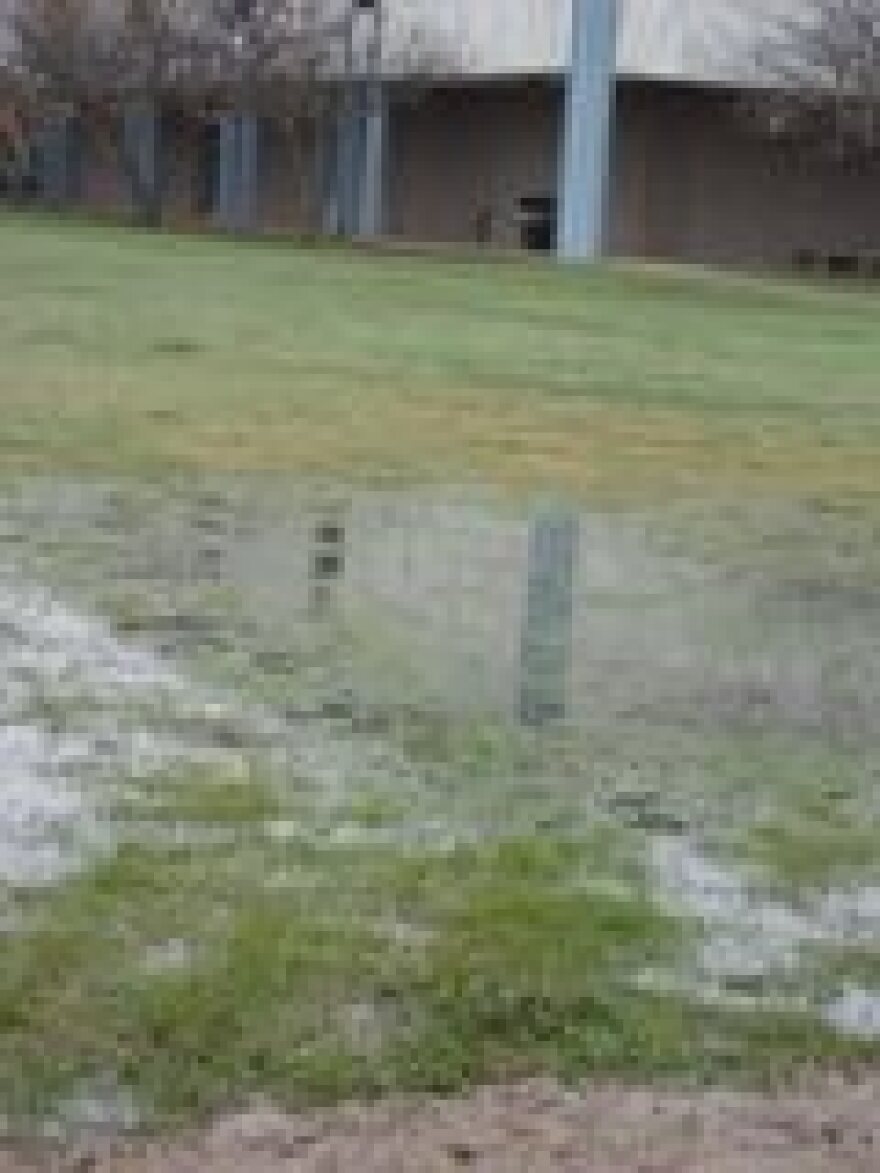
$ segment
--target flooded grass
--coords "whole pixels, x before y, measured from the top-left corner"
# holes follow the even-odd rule
[[[880,501],[874,301],[819,289],[638,272],[555,273],[182,243],[35,223],[19,235],[3,221],[4,282],[16,282],[15,321],[3,323],[0,527],[0,1115],[112,1129],[180,1119],[266,1092],[294,1104],[397,1089],[439,1089],[540,1071],[713,1078],[880,1058],[880,785]]]
[[[699,528],[638,516],[610,518],[544,502],[533,511],[480,499],[224,480],[167,487],[28,478],[4,499],[5,560],[17,568],[4,637],[24,646],[59,740],[43,746],[47,770],[82,712],[106,731],[74,772],[80,808],[65,813],[68,871],[41,889],[23,872],[9,884],[17,921],[0,1008],[9,1025],[0,1059],[11,1107],[69,1120],[105,1086],[144,1123],[185,1117],[262,1089],[295,1103],[401,1088],[446,1089],[507,1074],[629,1071],[684,1076],[782,1069],[795,1060],[874,1056],[872,949],[880,948],[880,920],[864,909],[877,881],[877,671],[862,591],[840,590],[785,607],[786,577],[766,560],[742,576],[735,558],[710,558]],[[831,672],[843,631],[862,631],[839,676]],[[163,750],[138,766],[129,749],[136,732]]]

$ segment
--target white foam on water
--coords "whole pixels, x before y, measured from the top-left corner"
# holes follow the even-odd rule
[[[12,570],[0,566],[0,881],[18,885],[52,881],[77,862],[79,849],[95,837],[99,822],[86,781],[146,777],[179,761],[243,769],[254,749],[279,778],[305,780],[334,805],[350,781],[372,777],[412,783],[414,776],[408,765],[378,739],[372,745],[330,730],[319,720],[290,724],[223,691],[199,685],[148,647],[122,641],[101,619],[80,613],[43,585],[22,581]],[[212,745],[211,723],[232,721],[240,733],[240,748]]]
[[[77,613],[42,586],[21,582],[8,570],[0,571],[0,882],[28,885],[53,881],[78,860],[80,848],[95,838],[98,819],[82,783],[124,770],[130,776],[145,776],[167,764],[182,748],[133,717],[130,707],[146,702],[155,710],[205,709],[194,687],[148,650],[124,644],[99,620]]]
[[[798,967],[800,946],[813,936],[813,925],[804,915],[780,902],[767,902],[759,899],[741,875],[710,860],[685,839],[657,835],[651,845],[651,866],[655,892],[678,913],[701,921],[706,928],[706,938],[701,951],[701,968],[709,978],[758,977],[772,971],[790,971]]]
[[[820,910],[820,924],[851,940],[868,943],[880,941],[880,886],[866,886],[851,890],[831,892],[824,898]]]
[[[680,986],[702,1001],[762,1008],[807,1008],[806,999],[779,992],[780,980],[789,988],[803,966],[805,949],[817,945],[848,947],[855,945],[880,946],[880,889],[871,886],[829,892],[801,910],[781,901],[764,899],[740,874],[709,859],[685,837],[657,836],[651,843],[650,864],[655,893],[670,910],[701,922],[705,930],[694,972]],[[823,1022],[842,1033],[870,1039],[880,1038],[880,993],[853,987],[818,1009]],[[643,974],[640,984],[667,982],[669,976]],[[737,992],[735,985],[746,981],[756,992]]]
[[[880,1040],[880,991],[871,991],[857,987],[849,987],[823,1009],[822,1018],[825,1023],[841,1034],[854,1038],[866,1041]]]

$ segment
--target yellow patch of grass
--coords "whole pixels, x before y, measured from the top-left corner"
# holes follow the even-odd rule
[[[880,448],[867,443],[827,446],[818,430],[799,424],[768,431],[744,424],[736,428],[711,426],[706,420],[682,411],[631,408],[597,403],[557,411],[535,399],[512,406],[502,395],[416,397],[385,395],[368,410],[349,415],[326,409],[305,411],[293,420],[254,416],[227,424],[192,422],[155,439],[171,462],[207,472],[268,470],[334,476],[374,477],[389,474],[426,480],[475,479],[513,488],[634,495],[688,491],[806,494],[838,497],[877,492]]]

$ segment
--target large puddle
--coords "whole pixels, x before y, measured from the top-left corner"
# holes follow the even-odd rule
[[[656,836],[651,845],[651,874],[655,894],[673,911],[683,913],[701,925],[703,933],[696,957],[685,974],[665,977],[698,998],[749,1008],[769,1008],[808,1011],[815,1007],[826,1023],[843,1033],[865,1039],[880,1038],[880,992],[848,984],[835,992],[809,987],[815,975],[814,955],[821,950],[880,949],[880,887],[858,886],[806,896],[797,904],[780,899],[769,899],[749,884],[749,877],[711,860],[687,840]],[[664,984],[662,975],[642,975],[646,984]]]
[[[100,787],[152,774],[179,760],[234,765],[257,757],[281,777],[295,778],[333,800],[368,777],[407,800],[411,831],[442,836],[499,833],[547,818],[617,821],[642,840],[656,900],[704,927],[704,940],[688,976],[696,988],[814,1004],[812,956],[822,950],[880,950],[880,878],[865,870],[782,899],[706,847],[750,820],[782,818],[811,791],[795,747],[814,743],[825,760],[817,790],[833,779],[840,803],[868,823],[878,818],[880,699],[880,591],[827,580],[793,595],[790,580],[738,573],[671,549],[647,521],[583,514],[555,501],[520,510],[471,496],[240,486],[151,489],[29,482],[0,506],[0,885],[48,883],[102,843]],[[828,1024],[851,1033],[880,1038],[880,994],[851,981],[822,991],[818,1005]]]
[[[63,603],[49,588],[24,580],[4,566],[0,579],[0,746],[3,802],[0,812],[0,881],[15,885],[50,881],[71,864],[85,845],[99,838],[95,805],[98,795],[83,788],[83,782],[146,776],[178,758],[204,758],[209,746],[184,742],[167,728],[171,718],[190,712],[212,713],[214,701],[150,651],[121,641],[106,624]]]

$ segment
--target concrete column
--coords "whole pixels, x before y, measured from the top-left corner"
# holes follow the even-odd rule
[[[123,134],[125,138],[125,148],[130,164],[137,170],[139,191],[131,192],[132,201],[136,203],[139,198],[152,199],[157,193],[161,178],[159,171],[161,164],[161,123],[157,113],[149,104],[131,108],[125,112],[123,120]]]
[[[362,223],[374,220],[380,206],[376,200],[373,188],[368,188],[367,170],[369,149],[368,119],[363,109],[361,87],[353,87],[351,107],[338,113],[326,134],[325,147],[329,156],[324,176],[324,229],[331,235],[352,238],[362,235]]]
[[[339,219],[338,234],[349,238],[357,235],[361,162],[361,132],[359,95],[355,92],[352,108],[343,112],[339,117],[338,140],[339,163],[337,176],[338,186],[337,200]]]
[[[252,115],[239,115],[239,201],[236,227],[239,231],[250,232],[259,229],[259,156],[260,128],[259,119]]]
[[[563,153],[561,184],[561,217],[559,237],[559,255],[565,259],[590,260],[600,257],[606,251],[617,49],[617,0],[572,0],[572,46],[570,67],[566,74]]]
[[[218,125],[218,152],[217,187],[215,205],[215,220],[219,227],[228,229],[233,228],[237,198],[237,123],[234,116],[229,115],[222,118]]]
[[[383,79],[383,7],[380,0],[370,5],[352,3],[345,32],[344,63],[346,86],[344,107],[336,119],[334,152],[336,164],[331,187],[325,188],[325,227],[335,211],[334,234],[352,238],[374,238],[386,232],[387,179],[388,95]]]
[[[387,90],[382,84],[371,88],[366,110],[359,121],[359,171],[357,221],[357,235],[365,239],[382,237],[387,231],[387,207],[389,108]]]
[[[519,697],[519,717],[524,724],[535,726],[567,716],[573,612],[574,574],[580,521],[575,514],[565,509],[544,511],[533,519],[530,533],[527,595],[521,642]]]
[[[257,224],[259,181],[259,121],[254,115],[235,113],[221,119],[219,131],[219,168],[216,219],[219,226],[229,231],[245,232],[254,230]]]
[[[320,172],[319,176],[320,190],[320,231],[327,236],[335,236],[340,234],[340,153],[339,136],[341,132],[341,122],[334,118],[325,118],[319,128]]]

